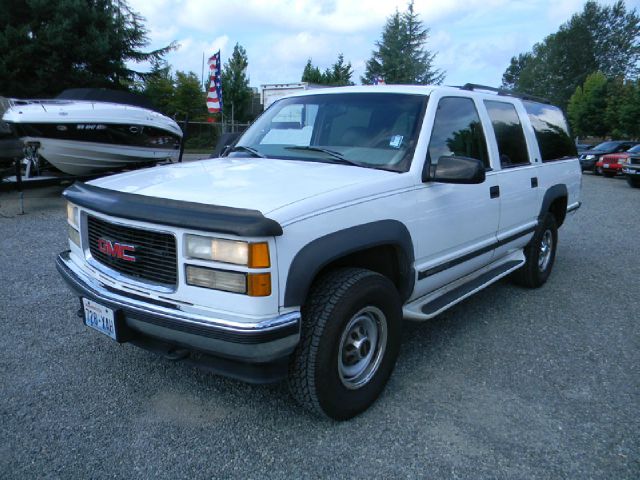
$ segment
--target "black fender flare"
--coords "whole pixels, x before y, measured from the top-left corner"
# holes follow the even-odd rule
[[[554,201],[560,198],[566,198],[568,202],[568,190],[566,184],[557,184],[548,188],[545,193],[542,202],[540,212],[538,218],[540,222],[545,214],[549,211],[550,207]],[[564,219],[558,219],[560,225]]]
[[[378,246],[389,245],[395,247],[399,262],[401,279],[400,293],[404,301],[411,295],[415,281],[414,258],[415,260],[412,238],[406,226],[398,220],[381,220],[352,227],[325,235],[312,241],[303,247],[295,256],[290,265],[287,277],[284,298],[284,307],[301,306],[304,302],[313,281],[316,276],[325,266],[338,259],[355,252]]]

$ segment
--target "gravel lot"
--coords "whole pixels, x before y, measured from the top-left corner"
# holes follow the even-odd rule
[[[120,345],[83,326],[75,314],[79,304],[58,278],[53,256],[66,247],[66,230],[60,188],[26,192],[27,215],[18,216],[17,194],[0,194],[0,347],[4,352],[0,360],[0,478],[321,478],[571,478],[636,479],[640,477],[640,296],[636,295],[640,272],[640,191],[629,187],[623,179],[606,179],[584,174],[583,208],[560,231],[560,246],[554,272],[545,287],[531,292],[502,281],[426,324],[405,323],[403,350],[385,393],[371,409],[348,423],[335,423],[309,416],[291,401],[285,385],[253,386],[217,377],[184,364],[170,362],[129,345]]]

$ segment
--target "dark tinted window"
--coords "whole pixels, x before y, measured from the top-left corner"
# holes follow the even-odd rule
[[[524,133],[515,107],[511,104],[503,102],[491,101],[485,101],[485,105],[491,120],[496,137],[500,159],[501,167],[507,167],[517,165],[521,165],[530,163]]]
[[[489,165],[486,143],[478,113],[472,100],[468,98],[454,97],[441,98],[439,103],[431,136],[428,153],[431,165],[436,165],[440,156],[460,156],[473,158],[481,160],[487,168]]]
[[[570,136],[566,120],[562,112],[559,108],[549,105],[533,102],[525,101],[523,104],[528,114],[536,135],[542,157],[542,161],[552,161],[577,156],[577,152],[576,147]]]
[[[608,151],[613,150],[619,147],[620,143],[618,142],[604,142],[599,144],[592,148],[594,150]]]

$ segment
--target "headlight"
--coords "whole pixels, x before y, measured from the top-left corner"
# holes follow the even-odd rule
[[[596,157],[595,155],[589,154],[590,155],[586,155],[585,158],[587,160],[595,159]]]
[[[79,211],[78,207],[68,202],[67,203],[67,220],[70,225],[76,229],[80,228],[79,227]]]
[[[201,236],[199,235],[185,235],[186,255],[191,258],[194,258],[248,266],[254,268],[267,268],[270,266],[268,245],[266,242],[253,243]]]

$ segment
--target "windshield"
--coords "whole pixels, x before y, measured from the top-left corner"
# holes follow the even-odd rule
[[[628,150],[627,149],[627,153],[640,153],[640,144],[633,147]]]
[[[600,150],[605,151],[614,149],[620,144],[617,142],[604,142],[598,145],[594,147],[593,146],[593,150]]]
[[[403,172],[408,170],[428,97],[421,95],[378,93],[341,93],[302,96],[282,99],[265,111],[240,139],[228,156],[251,156],[319,162],[336,163]]]

